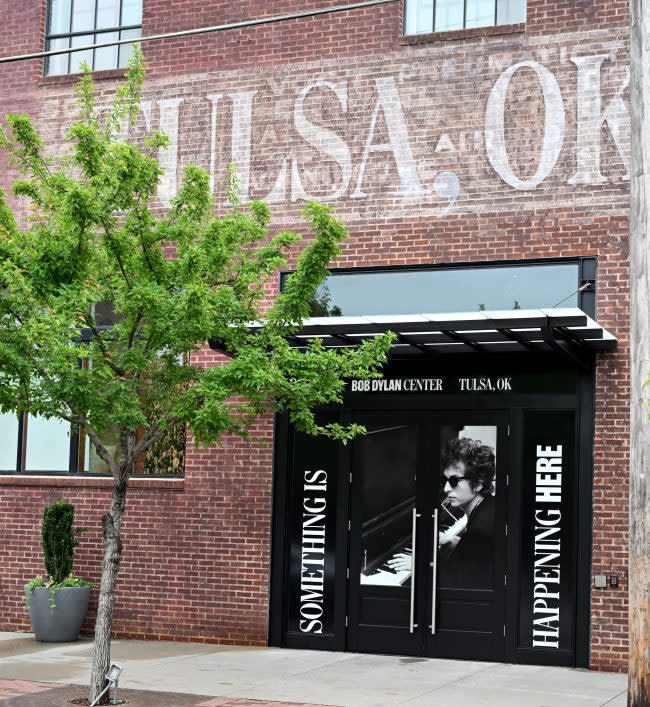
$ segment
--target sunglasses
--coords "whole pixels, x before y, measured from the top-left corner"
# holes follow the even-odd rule
[[[458,485],[460,481],[467,478],[463,476],[454,475],[446,477],[443,485],[449,484],[452,489],[455,489]]]

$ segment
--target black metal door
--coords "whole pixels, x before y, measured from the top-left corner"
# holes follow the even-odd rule
[[[434,416],[431,422],[432,450],[430,481],[433,485],[421,507],[425,518],[433,524],[431,534],[438,539],[433,546],[429,566],[427,591],[429,595],[425,652],[428,656],[485,660],[504,660],[506,568],[507,547],[506,524],[508,488],[508,433],[507,416],[500,412],[463,411]]]
[[[367,434],[356,440],[352,448],[347,648],[355,651],[480,659],[503,659],[506,538],[505,527],[507,500],[507,427],[505,414],[473,411],[438,414],[391,410],[359,413],[354,419],[367,427]]]
[[[424,604],[416,599],[425,591],[426,580],[421,570],[423,565],[419,558],[428,554],[427,543],[421,541],[421,517],[418,513],[416,500],[422,496],[427,454],[427,416],[390,410],[383,412],[366,412],[355,416],[355,420],[366,427],[368,433],[355,441],[352,450],[350,533],[349,558],[349,607],[348,648],[355,651],[421,655],[424,649],[424,634],[421,629],[424,619]]]

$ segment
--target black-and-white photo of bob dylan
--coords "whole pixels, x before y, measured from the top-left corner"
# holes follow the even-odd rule
[[[431,471],[438,497],[431,500],[430,508],[438,507],[438,581],[440,587],[478,589],[491,587],[493,582],[493,564],[492,541],[495,522],[497,426],[457,426],[445,425],[440,428],[441,456],[439,462]],[[415,504],[415,459],[402,455],[411,445],[406,444],[409,431],[407,426],[381,431],[389,434],[370,436],[366,442],[366,455],[375,458],[376,465],[364,465],[366,474],[372,473],[372,480],[364,482],[364,491],[372,492],[372,500],[363,505],[374,509],[374,513],[366,514],[366,522],[362,529],[361,583],[368,585],[393,586],[410,586],[413,560],[412,515]],[[378,498],[386,499],[381,509],[374,508]],[[427,512],[426,501],[418,505],[418,512]]]

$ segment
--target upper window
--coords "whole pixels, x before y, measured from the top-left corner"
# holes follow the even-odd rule
[[[350,271],[333,271],[323,282],[311,302],[311,316],[349,316],[468,312],[498,310],[534,309],[558,307],[582,307],[580,286],[585,282],[585,273],[579,262],[554,262],[505,265],[441,267],[422,269],[395,269],[360,272]]]
[[[141,36],[142,12],[142,0],[49,0],[45,51],[71,48],[126,39],[135,39]],[[45,75],[58,75],[79,72],[83,60],[95,71],[126,66],[133,44],[123,44],[93,49],[66,53],[48,57],[45,66]]]
[[[524,22],[526,18],[526,0],[404,0],[405,7],[404,26],[404,34],[409,35],[421,33],[442,32],[489,26],[511,24]]]

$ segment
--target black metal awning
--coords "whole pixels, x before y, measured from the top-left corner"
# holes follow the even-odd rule
[[[423,355],[470,353],[560,352],[582,363],[587,353],[616,348],[616,338],[578,308],[551,308],[537,310],[488,311],[433,314],[385,315],[318,317],[305,320],[300,331],[290,337],[292,346],[307,347],[310,340],[317,338],[327,347],[342,348],[356,346],[364,340],[391,331],[398,335],[390,354]]]

